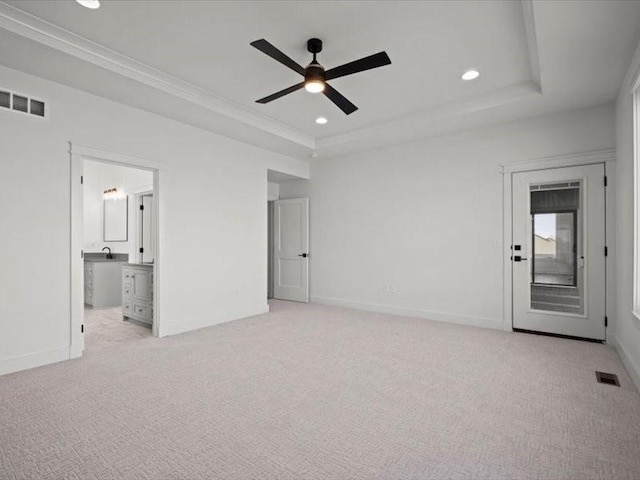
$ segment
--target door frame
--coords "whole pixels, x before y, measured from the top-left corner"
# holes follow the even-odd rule
[[[274,263],[274,267],[273,271],[274,279],[273,289],[274,299],[281,300],[295,301],[303,303],[310,303],[310,232],[309,197],[294,197],[292,198],[274,200],[273,230],[274,238],[273,247],[274,253],[273,257]],[[278,208],[278,204],[294,203],[300,200],[303,200],[306,222],[305,234],[306,238],[306,250],[303,254],[305,258],[298,260],[302,262],[306,261],[306,277],[304,293],[304,300],[285,299],[279,298],[277,293],[279,273],[278,257],[277,255],[279,243],[276,239],[279,235],[280,217],[280,211]]]
[[[588,165],[600,163],[604,164],[605,174],[608,180],[608,184],[605,193],[605,242],[615,238],[615,215],[612,209],[614,197],[612,188],[615,175],[615,149],[609,149],[581,153],[536,159],[500,165],[500,172],[503,177],[503,308],[502,330],[507,331],[513,331],[513,277],[511,257],[511,245],[513,245],[513,192],[512,185],[514,173]],[[608,255],[605,261],[605,311],[610,312],[610,299],[615,299],[613,288],[615,275],[612,267],[615,263],[615,245],[608,245]]]
[[[152,331],[153,336],[163,336],[161,325],[161,306],[160,297],[162,276],[161,271],[162,259],[160,245],[160,181],[165,164],[161,162],[91,147],[69,142],[71,195],[70,196],[70,212],[71,216],[70,233],[70,291],[70,336],[69,355],[70,359],[81,357],[84,350],[84,298],[83,241],[84,237],[83,226],[83,186],[82,182],[84,161],[86,160],[147,170],[153,172],[154,210],[152,214],[156,226],[154,238],[156,249],[153,267],[154,282],[153,289],[153,301],[154,317]]]
[[[141,226],[140,207],[142,204],[142,197],[146,195],[153,195],[153,185],[141,187],[132,189],[129,193],[130,200],[129,202],[131,206],[130,214],[135,220],[135,234],[134,241],[135,245],[130,249],[129,258],[131,261],[132,255],[136,262],[142,262],[143,258],[138,249],[142,246],[139,242],[140,240]],[[133,201],[131,201],[131,197],[133,197]]]

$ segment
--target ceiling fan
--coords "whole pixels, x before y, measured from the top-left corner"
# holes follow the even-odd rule
[[[260,39],[249,44],[304,77],[304,81],[256,101],[258,103],[265,104],[303,88],[312,93],[322,93],[326,96],[347,115],[359,109],[335,89],[329,85],[326,81],[391,64],[391,60],[384,51],[326,70],[317,62],[316,55],[322,51],[322,41],[316,38],[308,39],[307,46],[308,51],[313,54],[313,59],[307,67],[302,67],[266,40]]]

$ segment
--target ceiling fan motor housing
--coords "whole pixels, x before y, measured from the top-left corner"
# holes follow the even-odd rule
[[[313,54],[313,60],[305,69],[305,82],[325,82],[325,69],[316,61],[316,55],[322,51],[322,40],[315,38],[310,38],[307,43],[307,48],[309,52]]]
[[[313,62],[306,67],[305,72],[305,82],[318,81],[325,83],[325,70],[320,64]]]
[[[307,44],[307,48],[309,52],[315,55],[316,54],[321,52],[323,47],[322,40],[321,40],[317,38],[312,38],[308,40]]]

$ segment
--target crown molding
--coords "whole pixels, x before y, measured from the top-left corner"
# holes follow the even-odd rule
[[[446,119],[451,120],[467,114],[493,108],[534,95],[542,94],[533,0],[521,0],[522,10],[531,77],[530,81],[495,90],[479,97],[465,99],[421,110],[399,117],[351,131],[317,139],[312,135],[266,115],[258,113],[248,107],[218,95],[126,56],[5,3],[0,0],[0,28],[118,74],[218,114],[256,128],[314,151],[373,138],[386,138],[390,144],[408,141],[407,134],[399,135],[400,139],[388,138],[393,132],[415,131],[415,126],[428,126]],[[419,134],[411,134],[412,138]]]
[[[543,94],[542,89],[538,45],[535,23],[533,0],[521,0],[522,12],[531,78],[530,81],[503,88],[473,99],[467,99],[422,110],[413,114],[342,134],[338,134],[317,139],[317,149],[327,148],[360,140],[373,136],[384,135],[384,130],[402,128],[402,124],[409,125],[417,123],[428,124],[443,118],[450,118],[500,106],[513,101],[519,100],[526,96]]]
[[[521,0],[522,9],[527,47],[530,70],[533,82],[537,83],[540,93],[542,93],[542,88],[540,67],[537,37],[535,23],[533,0]]]
[[[415,129],[416,125],[427,125],[437,123],[445,118],[449,119],[493,108],[525,98],[541,94],[539,85],[535,82],[526,82],[499,89],[482,96],[449,103],[415,112],[414,114],[401,117],[341,134],[324,137],[317,141],[318,149],[336,146],[370,138],[383,136],[390,130],[399,131]]]
[[[107,48],[3,2],[0,2],[0,27],[8,31],[83,60],[212,111],[309,148],[315,148],[316,144],[314,137],[268,116],[259,114],[240,104],[212,93],[202,88],[189,83]]]

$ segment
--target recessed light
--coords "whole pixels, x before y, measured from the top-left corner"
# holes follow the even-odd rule
[[[467,70],[462,74],[461,79],[467,81],[472,80],[477,78],[480,74],[477,70]]]
[[[91,9],[98,9],[100,6],[100,1],[98,0],[76,0],[76,2],[84,7]]]
[[[318,124],[323,125],[327,123],[328,122],[327,118],[323,117],[319,117],[314,121]]]

